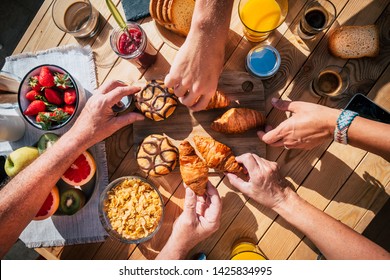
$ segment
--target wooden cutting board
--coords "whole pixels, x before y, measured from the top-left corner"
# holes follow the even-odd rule
[[[228,135],[216,132],[210,128],[210,124],[227,110],[232,107],[242,107],[254,109],[264,113],[265,109],[264,90],[261,79],[255,78],[244,72],[229,71],[231,72],[223,72],[219,80],[218,89],[225,93],[229,98],[232,101],[230,107],[226,108],[197,112],[193,112],[183,105],[179,105],[171,116],[165,120],[157,122],[147,118],[143,121],[134,123],[134,144],[138,147],[144,138],[152,134],[162,134],[168,136],[173,143],[178,147],[181,142],[186,139],[195,147],[192,138],[195,135],[211,136],[216,140],[230,147],[236,156],[249,152],[254,153],[262,157],[266,157],[266,148],[264,143],[258,138],[256,133],[257,129],[253,129],[242,134],[234,135]]]

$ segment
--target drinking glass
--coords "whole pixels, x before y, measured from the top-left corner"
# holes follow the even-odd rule
[[[260,42],[266,40],[271,32],[279,27],[284,21],[287,15],[288,11],[288,0],[240,0],[238,10],[239,16],[244,28],[243,28],[245,37],[252,42]]]
[[[92,5],[89,0],[55,0],[53,4],[52,11],[52,15],[54,22],[59,29],[63,31],[72,35],[77,38],[84,38],[93,37],[97,32],[99,28],[99,13]]]
[[[326,29],[329,28],[334,21],[335,20],[337,11],[334,5],[331,1],[325,0],[320,0],[316,1],[312,1],[307,3],[304,8],[304,12],[301,18],[300,23],[298,27],[298,35],[303,39],[312,39],[316,35]]]

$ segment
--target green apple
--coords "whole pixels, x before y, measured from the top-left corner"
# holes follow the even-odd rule
[[[8,176],[12,177],[19,173],[22,170],[37,158],[39,155],[38,149],[34,147],[30,147],[26,146],[18,149],[10,153],[6,160],[5,165],[5,172],[6,172]]]

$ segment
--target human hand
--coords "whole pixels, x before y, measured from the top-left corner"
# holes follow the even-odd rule
[[[118,81],[108,81],[101,85],[87,102],[76,122],[72,127],[67,134],[78,140],[80,144],[86,145],[88,147],[93,145],[105,139],[121,128],[134,122],[144,119],[143,115],[132,112],[117,116],[115,112],[113,112],[112,107],[120,101],[124,96],[134,94],[141,89],[138,87],[130,86]]]
[[[221,210],[222,206],[220,197],[215,187],[208,181],[206,193],[204,196],[196,196],[194,192],[187,186],[186,189],[184,208],[182,213],[175,222],[173,228],[172,235],[176,241],[176,245],[189,250],[201,241],[205,239],[217,230],[218,230],[220,223]]]
[[[210,100],[216,91],[219,77],[224,63],[224,50],[225,40],[212,40],[212,36],[201,30],[193,27],[177,54],[172,65],[169,73],[165,78],[165,85],[169,87],[173,87],[175,95],[179,97],[180,102],[194,111],[202,110],[206,108]]]
[[[294,101],[294,102],[285,101],[273,98],[272,101],[273,106],[279,110],[292,112],[292,116],[279,124],[276,128],[258,132],[258,137],[267,144],[276,147],[284,147],[288,149],[293,148],[310,149],[319,145],[327,139],[333,138],[333,133],[337,119],[340,113],[339,110],[316,104],[305,102]]]
[[[259,203],[269,208],[273,208],[285,199],[287,194],[286,188],[287,182],[285,179],[280,177],[278,170],[278,166],[276,162],[272,162],[262,158],[254,154],[247,153],[236,157],[236,160],[244,165],[248,173],[249,180],[245,181],[232,173],[227,173],[227,176],[231,184],[243,193]]]

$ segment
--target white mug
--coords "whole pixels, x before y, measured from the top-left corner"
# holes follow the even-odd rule
[[[0,104],[0,141],[16,141],[23,137],[25,130],[25,123],[22,117],[19,109],[17,105],[7,104]]]

